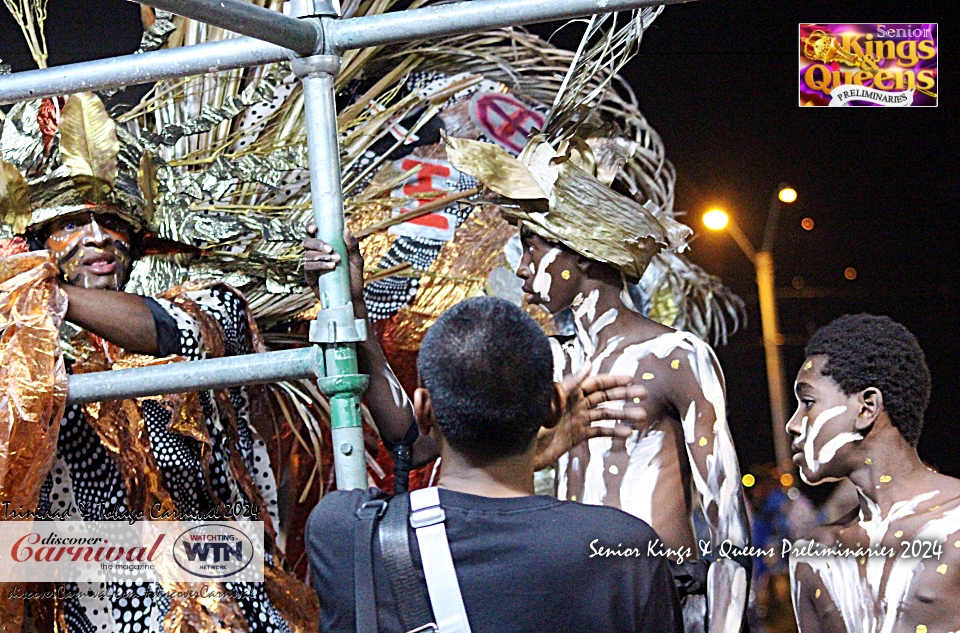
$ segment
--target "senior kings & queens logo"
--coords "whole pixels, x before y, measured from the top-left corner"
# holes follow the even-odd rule
[[[937,62],[937,23],[910,24],[799,24],[799,105],[807,106],[937,106],[938,79]]]

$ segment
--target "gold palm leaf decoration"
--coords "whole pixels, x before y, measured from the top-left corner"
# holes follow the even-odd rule
[[[60,133],[60,143],[61,163],[68,168],[72,176],[92,176],[112,185],[116,180],[118,172],[118,154],[120,147],[115,124],[100,99],[91,92],[71,95],[62,109],[59,129]]]
[[[0,160],[0,225],[11,227],[14,234],[19,234],[23,232],[31,216],[29,197],[29,185],[15,166],[7,162]]]

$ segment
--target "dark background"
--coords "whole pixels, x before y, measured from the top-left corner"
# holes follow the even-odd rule
[[[727,377],[731,424],[743,469],[774,459],[753,268],[727,234],[707,232],[698,219],[710,206],[723,206],[755,244],[759,244],[771,194],[782,180],[797,188],[799,199],[783,216],[774,249],[787,377],[791,379],[802,360],[805,341],[815,329],[847,311],[887,314],[917,334],[933,374],[933,393],[919,450],[922,458],[945,473],[960,477],[957,433],[960,363],[960,258],[957,247],[960,230],[955,92],[948,89],[958,81],[948,70],[939,108],[799,108],[798,103],[798,23],[803,22],[941,22],[939,60],[955,58],[954,31],[943,26],[943,2],[838,2],[761,3],[707,0],[666,8],[645,36],[638,57],[623,71],[637,93],[644,115],[663,138],[678,175],[676,208],[697,232],[690,256],[746,299],[750,325],[717,350]],[[73,1],[50,0],[47,30],[51,66],[132,52],[140,42],[139,6],[122,0]],[[34,67],[18,30],[4,9],[0,11],[0,57],[16,71]],[[800,228],[803,216],[816,221],[812,232]],[[576,37],[565,31],[556,40],[568,46]],[[854,281],[843,278],[848,265],[858,271]],[[801,291],[791,287],[795,276],[804,279]],[[548,36],[554,28],[540,25],[535,31]]]

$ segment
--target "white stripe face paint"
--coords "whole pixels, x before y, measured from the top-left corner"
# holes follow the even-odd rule
[[[815,420],[807,433],[803,451],[805,463],[811,474],[817,472],[822,464],[827,463],[833,458],[836,452],[843,444],[851,442],[857,439],[862,439],[862,435],[851,433],[841,433],[830,441],[840,438],[840,442],[830,446],[829,442],[824,446],[819,455],[815,454],[815,440],[825,424],[830,420],[846,412],[849,408],[845,406],[837,406],[822,412]],[[831,446],[828,455],[828,459],[824,459],[824,450]],[[858,437],[851,439],[843,436],[854,436]],[[803,428],[806,430],[806,423]]]
[[[549,267],[560,253],[560,248],[552,248],[541,258],[539,266],[535,266],[536,270],[532,287],[542,301],[547,302],[550,300],[549,292],[552,284],[552,277],[548,270]],[[531,268],[535,267],[531,263]]]
[[[846,444],[854,442],[863,439],[863,434],[855,432],[845,432],[839,434],[827,442],[821,449],[819,453],[819,461],[820,465],[829,463],[834,457],[838,449]]]
[[[102,244],[105,240],[105,238],[100,227],[95,218],[95,216],[91,215],[90,220],[90,225],[93,232],[93,238],[98,244]]]

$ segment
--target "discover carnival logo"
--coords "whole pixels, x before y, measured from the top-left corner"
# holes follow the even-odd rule
[[[181,521],[0,521],[0,569],[5,570],[1,582],[193,582],[213,579],[234,582],[262,582],[264,572],[264,522],[240,520],[219,522]]]
[[[937,36],[939,26],[935,23],[909,24],[823,24],[799,24],[799,105],[804,106],[855,106],[859,107],[882,106],[938,106]]]

